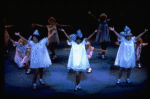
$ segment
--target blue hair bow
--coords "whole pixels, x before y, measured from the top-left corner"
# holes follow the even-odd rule
[[[73,34],[69,35],[70,39],[73,41],[75,41],[77,37],[82,38],[83,37],[82,33],[80,29],[78,29],[76,33],[77,34]]]
[[[131,29],[127,26],[125,26],[124,31],[125,32],[125,36],[130,35],[132,36]]]

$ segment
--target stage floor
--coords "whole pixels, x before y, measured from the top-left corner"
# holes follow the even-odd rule
[[[88,74],[86,71],[82,72],[80,86],[81,84],[82,89],[83,90],[74,92],[75,84],[75,73],[70,71],[66,68],[70,51],[66,51],[62,50],[66,47],[70,47],[65,43],[67,42],[63,40],[61,44],[56,46],[56,53],[58,57],[56,60],[52,60],[52,64],[49,68],[45,68],[44,71],[43,79],[45,83],[45,85],[40,85],[39,81],[39,77],[38,75],[37,84],[37,90],[33,90],[32,88],[34,71],[33,68],[31,74],[26,74],[26,68],[20,69],[17,66],[13,61],[15,53],[15,47],[10,46],[9,51],[9,58],[6,60],[4,60],[4,94],[5,96],[20,97],[66,97],[70,98],[73,97],[119,97],[144,96],[147,94],[148,84],[148,72],[146,63],[145,59],[146,59],[147,54],[143,51],[141,59],[142,68],[140,69],[136,67],[131,71],[130,81],[132,82],[130,85],[126,83],[125,79],[126,77],[126,71],[124,72],[122,77],[121,80],[120,85],[116,85],[117,80],[118,76],[118,69],[120,68],[113,65],[114,63],[118,48],[119,47],[115,45],[112,42],[108,44],[108,52],[106,55],[106,60],[102,60],[101,55],[97,54],[100,52],[94,51],[92,58],[89,61],[92,69],[92,73]],[[91,42],[92,46],[96,48],[101,48],[99,44],[97,43]],[[145,47],[143,50],[146,50]]]

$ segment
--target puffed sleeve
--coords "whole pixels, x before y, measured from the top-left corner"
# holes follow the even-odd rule
[[[69,45],[73,45],[72,44],[73,41],[69,42],[71,41],[67,40],[67,44]]]
[[[45,44],[49,42],[48,38],[46,37],[41,40],[42,44]]]
[[[86,45],[90,44],[89,43],[89,42],[84,41],[88,38],[84,38],[83,40],[83,44]]]
[[[124,42],[125,41],[125,37],[123,36],[122,35],[120,40],[118,37],[118,41],[120,42]]]
[[[134,35],[131,39],[134,41],[132,42],[138,42],[135,40],[135,36]]]
[[[100,19],[98,19],[97,23],[100,24]]]
[[[30,45],[32,47],[34,43],[34,42],[30,40],[28,40],[29,47]]]
[[[15,41],[16,42],[12,45],[15,46],[17,46],[15,47],[19,46],[19,43]]]
[[[111,20],[109,19],[105,20],[108,22]]]

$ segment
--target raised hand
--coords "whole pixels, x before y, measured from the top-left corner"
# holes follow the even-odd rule
[[[91,11],[88,11],[88,14],[91,14]]]
[[[19,36],[20,35],[19,31],[18,34],[16,31],[15,35]]]
[[[26,39],[22,36],[21,36],[19,32],[17,32],[19,33],[15,32],[15,35],[19,36],[21,38],[27,42],[29,41]]]
[[[98,32],[97,28],[94,32]]]
[[[115,30],[114,27],[109,27],[109,30],[114,31]]]
[[[35,27],[35,23],[32,23],[31,26],[34,27]]]
[[[147,30],[149,29],[145,29],[145,32],[149,31]]]

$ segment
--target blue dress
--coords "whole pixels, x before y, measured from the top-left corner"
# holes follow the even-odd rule
[[[98,20],[99,24],[98,31],[100,30],[100,32],[97,32],[96,39],[95,41],[98,42],[109,42],[110,40],[109,30],[107,22],[111,20],[109,19],[108,19],[104,22],[100,22],[99,18]]]

